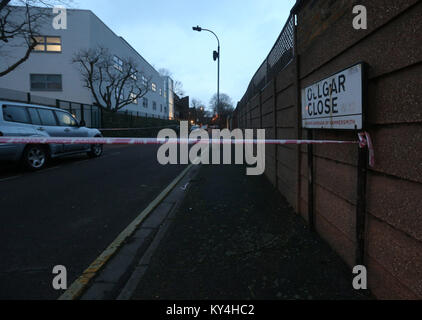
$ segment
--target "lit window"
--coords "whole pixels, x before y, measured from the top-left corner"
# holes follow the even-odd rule
[[[131,99],[133,104],[138,104],[137,95],[134,93],[130,93],[130,99]]]
[[[30,76],[31,90],[34,91],[61,91],[62,89],[62,75],[44,74],[31,74]]]
[[[113,64],[114,68],[115,68],[120,71],[122,72],[123,70],[123,62],[119,57],[115,56],[113,58]]]
[[[162,89],[160,87],[159,92],[160,96],[162,96]]]
[[[148,83],[147,78],[144,76],[142,76],[142,82],[143,86],[147,87]]]
[[[40,36],[36,36],[35,39],[37,43],[38,44],[34,47],[34,51],[39,52],[58,52],[58,53],[62,51],[62,46],[61,37]]]
[[[156,92],[155,91],[157,90],[156,85],[155,83],[152,83],[152,91]]]

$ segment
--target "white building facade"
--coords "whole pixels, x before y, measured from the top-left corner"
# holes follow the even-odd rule
[[[94,100],[90,91],[84,85],[79,65],[71,62],[74,55],[81,50],[94,49],[100,47],[107,48],[115,61],[131,59],[137,66],[137,71],[149,79],[148,90],[145,96],[124,107],[121,111],[126,111],[143,116],[167,119],[173,119],[173,91],[171,78],[162,76],[128,43],[122,37],[118,36],[99,19],[93,12],[88,10],[67,9],[67,29],[55,29],[52,23],[46,23],[42,27],[37,38],[38,45],[27,60],[16,69],[8,74],[0,78],[0,88],[21,91],[44,97],[92,105]],[[26,48],[11,44],[9,51],[0,58],[0,71],[12,64],[24,55]]]

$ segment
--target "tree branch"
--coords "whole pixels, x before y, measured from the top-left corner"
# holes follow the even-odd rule
[[[8,5],[8,3],[12,0],[1,0],[0,5],[0,11]]]

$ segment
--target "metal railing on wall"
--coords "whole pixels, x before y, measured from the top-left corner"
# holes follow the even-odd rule
[[[119,114],[123,114],[134,117],[157,118],[155,119],[164,119],[164,120],[169,118],[168,116],[164,115],[139,111],[127,110],[120,110],[116,112]]]
[[[256,72],[251,80],[247,90],[239,104],[243,105],[264,88],[271,80],[274,77],[292,61],[294,57],[294,37],[295,19],[294,15],[290,15],[280,34],[267,57]]]

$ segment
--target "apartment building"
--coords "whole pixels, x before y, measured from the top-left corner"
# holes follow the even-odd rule
[[[55,29],[52,23],[46,23],[42,25],[37,40],[38,44],[30,55],[29,59],[12,72],[0,78],[0,88],[29,92],[34,95],[50,98],[76,102],[86,104],[94,104],[94,99],[91,92],[84,85],[79,65],[71,62],[74,55],[81,50],[92,49],[100,47],[107,48],[112,55],[114,62],[118,68],[126,59],[132,59],[137,67],[137,72],[148,80],[148,91],[146,95],[121,109],[121,111],[129,111],[144,116],[172,119],[174,114],[173,97],[173,80],[169,77],[162,77],[155,68],[142,57],[124,38],[117,35],[90,10],[67,9],[67,29]],[[1,69],[13,63],[24,54],[27,48],[11,43],[7,48],[7,54],[2,54],[0,65]]]

